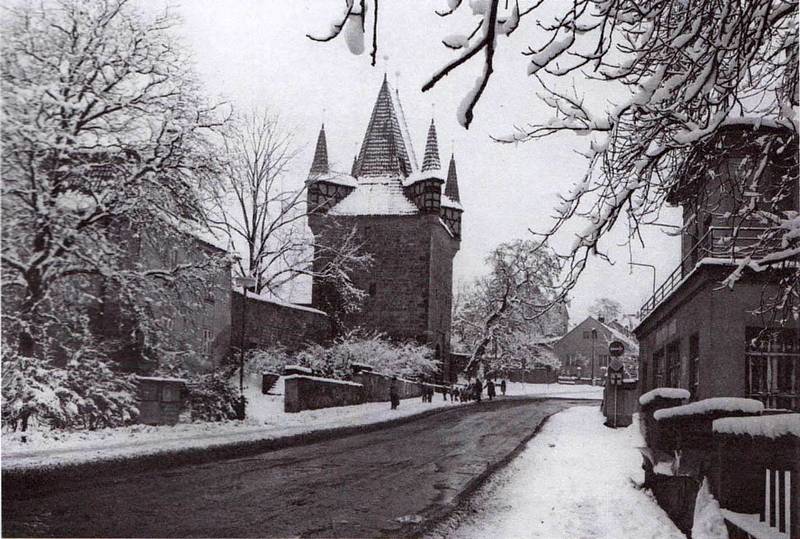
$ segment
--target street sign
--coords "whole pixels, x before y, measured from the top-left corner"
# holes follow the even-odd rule
[[[609,354],[613,357],[617,357],[621,356],[624,352],[625,348],[623,343],[619,341],[611,341],[608,348]]]
[[[615,358],[609,364],[607,373],[608,379],[609,384],[615,386],[622,385],[624,377],[624,365],[619,359]]]

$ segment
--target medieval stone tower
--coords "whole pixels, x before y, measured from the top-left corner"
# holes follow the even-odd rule
[[[343,325],[380,331],[395,339],[428,343],[442,360],[449,356],[452,292],[452,261],[460,246],[462,207],[460,203],[455,161],[452,155],[446,177],[441,164],[434,121],[429,126],[422,164],[418,165],[397,92],[392,90],[384,77],[360,150],[349,173],[331,170],[328,161],[325,127],[320,131],[308,182],[309,225],[320,245],[336,245],[336,236],[356,229],[366,251],[373,256],[374,261],[369,270],[352,275],[353,284],[369,294],[360,312],[342,315]],[[315,307],[330,311],[337,299],[329,286],[314,281],[311,300]],[[315,264],[325,264],[325,257],[318,251]]]

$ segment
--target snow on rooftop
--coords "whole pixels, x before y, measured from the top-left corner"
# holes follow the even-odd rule
[[[429,179],[436,179],[444,183],[445,173],[441,168],[432,168],[425,171],[415,171],[403,180],[403,186],[407,187],[421,181]]]
[[[362,179],[356,189],[330,210],[329,215],[347,216],[352,215],[413,215],[418,213],[418,208],[405,196],[400,178],[387,178],[376,178]]]
[[[690,392],[684,389],[676,388],[660,387],[645,393],[639,397],[639,404],[643,406],[648,404],[657,398],[674,399],[686,399],[690,398]]]
[[[442,194],[441,199],[441,206],[455,209],[463,211],[463,207],[460,202],[453,200],[445,194]]]
[[[721,418],[713,421],[712,431],[719,433],[748,435],[752,437],[764,437],[773,439],[785,435],[800,437],[800,413],[788,413],[764,416],[750,417]]]
[[[328,316],[326,312],[307,306],[286,302],[277,298],[266,296],[262,294],[258,294],[248,291],[247,294],[248,299],[254,299],[254,300],[273,304],[279,306]],[[232,289],[233,292],[242,295],[242,290],[238,287],[233,286]]]
[[[764,405],[759,401],[751,399],[732,397],[718,397],[706,399],[680,406],[658,410],[654,414],[654,418],[659,421],[672,418],[679,417],[710,414],[716,412],[732,412],[758,414],[763,411]]]
[[[309,177],[308,181],[309,183],[320,182],[326,182],[345,186],[354,187],[358,185],[357,179],[346,173],[332,171],[325,174],[316,174]]]

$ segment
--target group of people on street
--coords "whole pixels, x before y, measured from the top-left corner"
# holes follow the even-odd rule
[[[442,392],[445,402],[449,394],[451,401],[467,402],[474,400],[481,403],[484,388],[488,397],[491,402],[497,395],[497,389],[498,385],[502,395],[505,396],[507,387],[505,379],[501,380],[499,384],[495,384],[494,379],[489,379],[484,386],[480,378],[476,378],[474,381],[470,381],[467,385],[458,386],[454,385],[449,388],[442,386]],[[397,409],[400,403],[398,383],[398,379],[395,375],[391,380],[389,393],[391,406],[392,410]],[[434,386],[429,384],[423,385],[422,398],[422,402],[432,402],[434,393]]]

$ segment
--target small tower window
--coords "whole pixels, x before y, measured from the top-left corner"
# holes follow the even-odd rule
[[[376,294],[377,286],[376,288],[376,283],[371,283],[369,286],[368,292],[370,296],[374,296]]]

